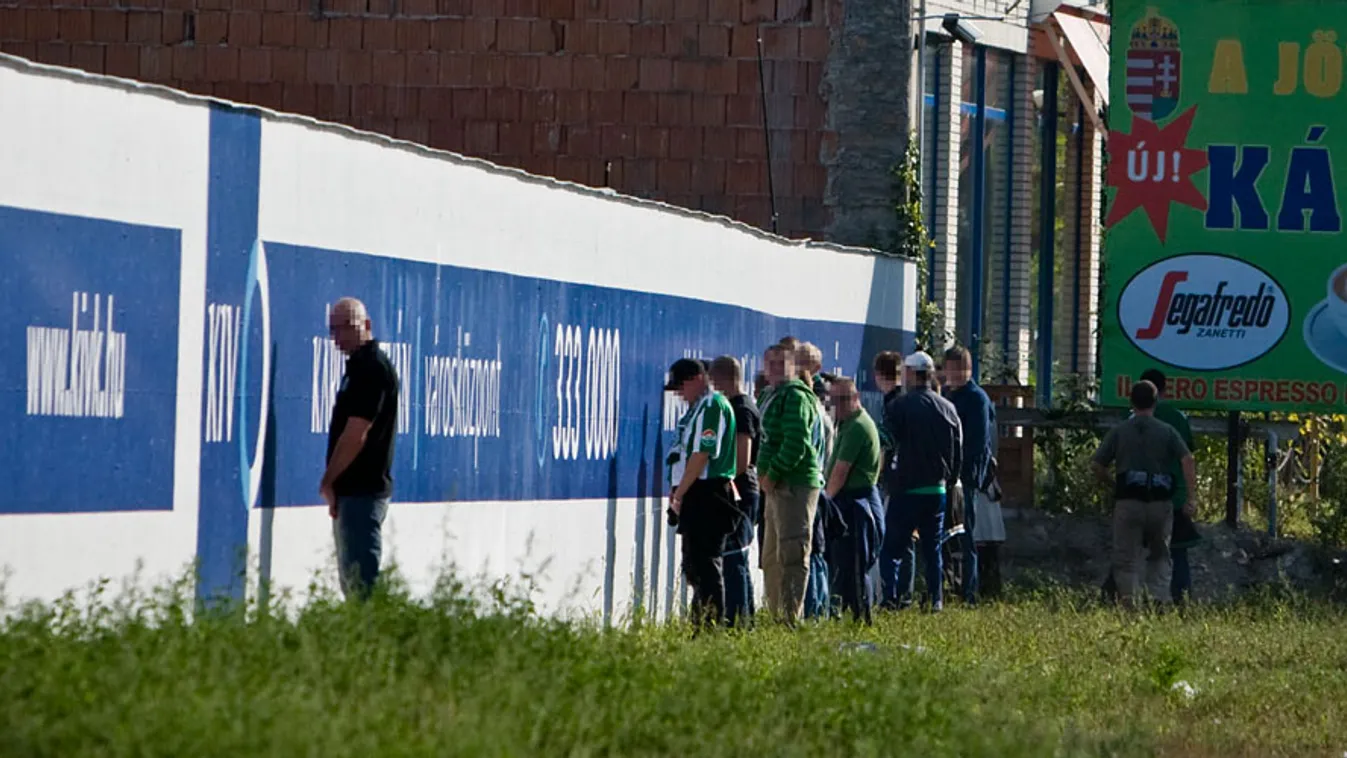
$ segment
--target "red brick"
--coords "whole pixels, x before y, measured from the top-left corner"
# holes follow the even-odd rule
[[[520,92],[520,119],[529,122],[554,122],[556,118],[556,93],[551,91]]]
[[[201,51],[204,58],[204,80],[212,82],[234,81],[238,79],[239,65],[239,51],[233,48],[221,47],[208,47]]]
[[[505,59],[497,55],[473,55],[471,83],[477,86],[499,87],[504,85],[506,72]]]
[[[429,122],[429,144],[434,148],[458,153],[462,152],[464,140],[464,127],[462,121],[447,119],[436,119]]]
[[[572,82],[574,87],[595,90],[603,89],[605,85],[606,67],[604,59],[594,56],[572,56],[573,60],[572,69]]]
[[[739,23],[741,19],[741,0],[709,0],[707,19],[713,22]]]
[[[794,26],[766,26],[762,28],[764,58],[775,59],[796,59],[799,55],[799,28]]]
[[[722,25],[704,25],[699,28],[699,55],[717,58],[723,58],[729,55],[730,47],[731,27]]]
[[[572,58],[568,56],[544,56],[539,61],[539,73],[537,86],[546,89],[561,90],[571,88],[573,63]]]
[[[624,115],[624,93],[620,91],[599,91],[590,93],[590,112],[593,123],[601,125],[622,123]]]
[[[529,51],[536,53],[552,54],[559,52],[564,46],[564,25],[557,21],[533,19],[529,21]]]
[[[329,21],[313,21],[309,15],[298,15],[295,21],[295,45],[300,48],[315,49],[329,46]]]
[[[453,114],[453,90],[447,87],[424,87],[419,89],[418,99],[419,115],[428,120],[432,119],[451,118]]]
[[[744,94],[755,93],[760,90],[761,79],[758,65],[756,60],[739,60],[735,62],[737,73],[737,92]],[[765,66],[770,66],[768,62],[764,62]]]
[[[101,74],[104,69],[104,46],[100,44],[74,44],[70,49],[70,65],[94,74]]]
[[[690,160],[703,157],[703,130],[696,127],[676,127],[669,130],[669,139],[668,156],[677,159]]]
[[[774,94],[802,94],[806,91],[808,84],[808,64],[797,61],[771,61],[770,92]]]
[[[295,14],[270,13],[263,16],[262,35],[262,44],[269,47],[290,47],[295,44],[296,36],[296,18]]]
[[[688,192],[691,188],[691,163],[687,161],[669,159],[658,162],[658,188],[661,192],[676,193]]]
[[[822,165],[812,164],[800,164],[795,167],[795,189],[801,195],[808,198],[823,198],[826,189],[827,177],[827,170]]]
[[[443,15],[459,17],[466,17],[472,15],[472,4],[471,0],[437,0],[437,11],[438,15]]]
[[[757,54],[757,45],[758,27],[745,25],[733,27],[731,34],[731,46],[730,55],[735,58],[756,60]]]
[[[726,179],[726,193],[733,195],[749,195],[763,192],[766,188],[766,163],[760,160],[755,161],[734,161],[727,164]]]
[[[760,193],[749,196],[740,196],[735,198],[734,218],[746,224],[763,229],[769,229],[771,218],[771,202],[768,196]]]
[[[471,9],[470,13],[471,17],[496,19],[505,15],[505,0],[469,0]]]
[[[693,124],[700,126],[719,126],[725,124],[726,116],[726,97],[717,95],[696,95],[693,99]]]
[[[557,20],[570,19],[574,18],[574,4],[573,0],[539,0],[539,14],[540,18]]]
[[[486,91],[481,89],[455,89],[452,94],[452,116],[460,121],[486,119]]]
[[[127,12],[119,10],[98,10],[92,12],[92,32],[91,36],[94,41],[107,43],[118,42],[125,42],[127,38]]]
[[[179,47],[174,50],[172,73],[173,79],[181,81],[196,81],[201,79],[203,72],[203,60],[201,48]]]
[[[643,125],[636,128],[636,151],[639,156],[650,158],[663,158],[668,156],[670,139],[669,129],[657,126],[647,126]]]
[[[732,95],[738,93],[738,68],[736,62],[727,59],[707,61],[705,75],[705,92],[716,94]]]
[[[538,17],[540,6],[539,0],[505,0],[504,16],[513,19],[528,19]]]
[[[272,81],[271,60],[271,51],[264,49],[244,49],[240,52],[238,76],[241,81],[259,83]]]
[[[591,161],[567,156],[561,156],[556,159],[556,178],[562,181],[571,182],[588,186],[590,179],[590,173]]]
[[[708,127],[703,130],[703,153],[707,158],[733,159],[739,156],[740,151],[736,139],[736,130],[728,127]]]
[[[280,111],[283,107],[284,85],[280,83],[249,83],[248,88],[248,97],[250,102],[262,107]]]
[[[520,166],[523,170],[532,175],[542,177],[552,177],[555,173],[555,158],[551,157],[534,154],[523,158]]]
[[[465,148],[468,153],[474,155],[493,155],[497,153],[498,145],[498,129],[496,123],[483,121],[472,121],[465,124]]]
[[[387,104],[387,99],[384,87],[373,85],[353,85],[351,89],[351,110],[352,118],[364,120],[384,116]]]
[[[538,87],[539,77],[539,60],[535,57],[512,56],[506,62],[506,82],[508,86],[519,89],[530,90]]]
[[[674,60],[673,65],[673,88],[677,91],[696,93],[704,92],[705,86],[706,64],[702,61]]]
[[[598,39],[601,22],[577,20],[562,23],[562,46],[565,52],[586,55],[596,53],[598,49]]]
[[[826,123],[826,109],[821,100],[811,97],[796,97],[794,106],[794,126],[807,130],[821,129]]]
[[[396,123],[394,119],[385,117],[376,117],[368,119],[360,126],[364,129],[382,135],[392,136],[396,128]]]
[[[146,45],[159,45],[163,39],[161,14],[148,11],[132,11],[127,16],[127,23],[126,40],[132,43]]]
[[[499,122],[498,127],[498,150],[502,155],[523,157],[529,155],[533,148],[533,131],[532,124],[516,122]]]
[[[464,21],[460,19],[438,19],[431,22],[430,39],[430,47],[441,52],[454,52],[463,49],[464,31]]]
[[[557,111],[556,118],[559,123],[568,124],[587,123],[589,119],[589,92],[573,90],[558,92],[557,97]]]
[[[236,81],[215,83],[207,92],[212,93],[215,97],[235,103],[246,103],[250,101],[248,89],[249,85],[245,83]]]
[[[398,49],[404,51],[413,51],[426,50],[430,48],[431,32],[431,21],[401,19],[397,23],[395,36]]]
[[[658,121],[661,125],[670,126],[684,126],[692,124],[692,95],[681,93],[661,93],[658,97]]]
[[[140,47],[133,45],[120,44],[107,46],[105,53],[105,73],[109,75],[133,80],[139,76],[140,60]]]
[[[48,43],[38,43],[35,60],[41,63],[60,66],[70,66],[71,46],[64,43],[50,42]]]
[[[272,51],[272,74],[274,79],[281,82],[298,84],[305,82],[305,54],[302,50],[285,49]]]
[[[605,0],[574,0],[574,17],[578,19],[603,19],[606,17],[605,12]]]
[[[650,58],[662,56],[665,52],[664,27],[658,24],[636,24],[631,27],[631,38],[630,49],[632,54],[639,57]]]
[[[380,51],[372,54],[373,81],[385,85],[402,85],[406,80],[406,58],[402,53],[394,52],[384,52]]]
[[[442,86],[468,86],[472,79],[472,72],[473,56],[462,54],[454,54],[444,53],[439,56],[438,77],[438,83]]]
[[[603,156],[608,157],[618,156],[623,157],[635,157],[635,128],[631,126],[618,124],[601,127]]]
[[[388,51],[396,49],[395,23],[392,19],[365,18],[363,24],[362,47],[367,50],[376,51]]]
[[[806,23],[811,21],[813,13],[813,0],[777,0],[776,15],[776,21],[781,23],[796,24]]]
[[[306,77],[308,82],[314,84],[337,84],[339,80],[339,53],[334,50],[311,50],[307,52],[306,63]]]
[[[203,11],[195,14],[195,43],[202,46],[224,44],[228,36],[229,22],[229,14],[221,11]],[[165,27],[166,34],[169,29]]]
[[[415,118],[420,115],[419,94],[419,88],[409,87],[389,87],[385,89],[386,101],[385,112],[387,116],[400,120]]]
[[[427,121],[416,119],[397,119],[393,133],[396,138],[423,145],[429,141],[429,125]]]
[[[807,79],[805,93],[812,96],[819,96],[823,93],[821,85],[824,67],[823,63],[806,63]]]
[[[60,27],[60,13],[50,8],[34,8],[23,11],[17,11],[23,16],[23,36],[35,42],[42,41],[58,40]]]
[[[406,80],[408,84],[419,86],[431,86],[436,84],[438,80],[438,69],[439,63],[437,54],[428,52],[415,52],[407,54],[407,67]]]
[[[534,153],[556,154],[560,147],[561,127],[555,124],[545,123],[534,123],[533,128],[533,136],[532,149]]]
[[[343,85],[324,85],[315,86],[316,104],[315,115],[320,118],[338,121],[344,121],[350,117],[350,87]]]
[[[438,15],[437,3],[436,0],[402,0],[401,4],[398,9],[400,14],[404,16],[414,16],[418,17]]]
[[[776,20],[776,0],[742,0],[742,9],[741,21],[747,24],[753,24]]]
[[[674,20],[675,0],[641,0],[641,21],[665,21]]]
[[[708,4],[707,0],[675,0],[674,16],[676,20],[695,21],[703,21],[707,19],[708,15]]]
[[[624,121],[629,124],[658,124],[658,99],[655,93],[646,92],[626,91],[624,95],[623,111]]]
[[[826,61],[830,53],[831,48],[830,41],[830,29],[820,26],[804,26],[799,29],[799,54],[800,58],[811,61]]]
[[[691,160],[703,158],[702,151],[702,129],[694,127],[669,129],[669,158],[675,158],[681,160]]]
[[[59,40],[75,43],[89,41],[92,36],[93,16],[91,11],[85,10],[66,9],[59,11]]]
[[[174,52],[171,48],[155,47],[145,47],[140,57],[140,70],[137,78],[145,81],[156,82],[171,78]]]
[[[762,116],[760,95],[756,94],[748,95],[741,94],[727,98],[726,118],[725,123],[731,126],[761,126]]]
[[[267,11],[280,12],[297,12],[307,5],[300,0],[265,0],[265,8]]]
[[[496,43],[496,21],[492,18],[471,18],[464,21],[462,49],[469,52],[486,52],[492,50]]]
[[[163,8],[170,10],[190,10],[195,9],[197,0],[163,0]]]
[[[688,57],[697,57],[699,53],[699,42],[700,30],[695,23],[680,22],[664,24],[665,35],[664,48],[670,55]]]
[[[733,204],[731,200],[725,196],[720,194],[697,195],[697,205],[698,209],[706,213],[721,216],[729,216],[732,212],[733,208]]]
[[[606,55],[627,55],[631,50],[631,24],[619,22],[608,22],[601,24],[599,32],[599,46],[598,53]]]
[[[585,158],[596,158],[602,155],[601,131],[598,127],[583,126],[566,126],[562,132],[562,151],[567,155]]]
[[[640,158],[623,162],[622,179],[625,192],[638,196],[652,198],[657,197],[656,189],[658,182],[658,159]]]
[[[673,64],[669,59],[647,58],[641,60],[639,64],[639,78],[638,85],[640,89],[661,92],[672,88]]]
[[[337,18],[328,22],[327,46],[341,50],[358,50],[362,48],[363,40],[363,22],[357,18]]]
[[[610,90],[619,90],[623,91],[637,88],[639,81],[639,63],[638,59],[626,56],[620,56],[607,59],[607,65],[605,73],[605,87]]]
[[[0,52],[26,59],[27,60],[37,60],[39,56],[37,52],[38,48],[36,43],[29,42],[7,41],[0,44]]]
[[[286,83],[283,87],[283,95],[282,102],[284,111],[317,116],[317,87],[313,85]]]
[[[256,46],[261,43],[262,23],[261,14],[257,13],[236,12],[229,15],[229,28],[227,40],[230,45],[243,47]]]
[[[357,84],[368,84],[372,82],[372,54],[357,50],[344,50],[340,54],[338,81],[342,84],[352,85]]]

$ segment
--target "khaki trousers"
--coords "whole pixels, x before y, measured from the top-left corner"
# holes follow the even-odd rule
[[[1173,504],[1168,500],[1144,502],[1136,500],[1121,499],[1115,503],[1112,564],[1119,594],[1126,605],[1135,604],[1142,580],[1143,554],[1149,546],[1149,555],[1144,561],[1146,575],[1144,581],[1152,597],[1159,603],[1170,603],[1170,584],[1172,569],[1170,549],[1173,519]]]
[[[810,554],[812,549],[813,526],[820,490],[796,485],[777,484],[766,497],[762,559],[768,611],[774,616],[790,624],[798,622],[802,616],[809,573]]]

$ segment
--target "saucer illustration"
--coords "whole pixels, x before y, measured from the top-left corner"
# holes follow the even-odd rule
[[[1311,308],[1305,320],[1303,334],[1306,346],[1324,364],[1347,374],[1347,339],[1337,327],[1328,310],[1328,301],[1324,300]]]

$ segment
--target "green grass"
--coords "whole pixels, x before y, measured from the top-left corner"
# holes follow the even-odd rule
[[[883,616],[870,630],[845,623],[813,624],[795,632],[768,627],[689,640],[685,627],[649,625],[619,632],[542,619],[500,590],[472,596],[446,581],[432,599],[416,603],[393,591],[360,608],[320,599],[284,618],[242,613],[188,621],[181,586],[155,595],[25,607],[0,626],[0,756],[720,756],[1088,756],[1342,756],[1347,747],[1347,629],[1341,609],[1301,599],[1265,598],[1177,615],[1127,616],[1065,593],[1031,595],[971,611],[954,606],[938,617],[914,613]],[[1180,680],[1198,689],[1191,700],[1171,690]]]

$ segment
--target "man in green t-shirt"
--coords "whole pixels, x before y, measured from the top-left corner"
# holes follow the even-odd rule
[[[828,462],[825,495],[833,501],[847,526],[847,535],[842,539],[828,541],[828,555],[834,591],[841,595],[843,607],[851,610],[854,618],[870,623],[874,594],[870,573],[879,559],[879,548],[882,543],[884,517],[878,487],[882,451],[878,429],[867,411],[861,406],[859,393],[853,379],[838,377],[831,383],[830,393],[837,422],[835,444]]]
[[[699,360],[681,359],[671,367],[665,390],[676,392],[688,403],[688,410],[679,421],[674,445],[669,456],[671,491],[669,502],[670,519],[682,537],[683,571],[692,590],[691,614],[696,628],[724,622],[725,590],[722,558],[727,540],[742,517],[736,506],[732,485],[736,470],[735,416],[729,402],[711,387],[705,367]]]

